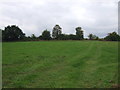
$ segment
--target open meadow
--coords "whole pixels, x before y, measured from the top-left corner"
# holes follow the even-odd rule
[[[2,67],[3,73],[2,71],[3,84],[3,88],[55,88],[96,88],[94,87],[101,88],[106,88],[111,87],[117,84],[118,70],[118,42],[100,41],[33,41],[29,42],[3,42],[3,56]]]

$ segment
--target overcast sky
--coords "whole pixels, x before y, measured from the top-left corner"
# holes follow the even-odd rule
[[[79,26],[84,30],[85,37],[86,37],[91,33],[95,34],[100,37],[103,37],[107,35],[107,33],[115,31],[117,32],[118,30],[118,1],[120,0],[0,0],[0,28],[3,29],[4,29],[5,26],[10,25],[18,25],[23,31],[26,35],[30,35],[34,33],[37,37],[38,36],[42,33],[42,31],[46,29],[52,32],[53,27],[57,24],[59,24],[60,25],[62,29],[62,33],[69,34],[75,34],[75,28]]]

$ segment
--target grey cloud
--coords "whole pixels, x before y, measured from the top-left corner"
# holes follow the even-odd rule
[[[98,0],[94,0],[94,2],[90,2],[89,0],[59,0],[39,0],[41,1],[35,0],[14,0],[11,2],[6,1],[0,3],[1,8],[0,11],[1,12],[0,17],[0,24],[0,28],[2,28],[10,24],[15,24],[19,26],[27,35],[32,35],[30,34],[35,33],[37,36],[41,34],[43,30],[47,29],[51,31],[55,24],[59,24],[62,28],[64,33],[70,34],[71,33],[75,34],[75,29],[77,26],[81,26],[85,32],[85,36],[87,37],[89,33],[93,33],[99,36],[100,37],[104,37],[108,33],[113,31],[117,31],[117,4],[115,0],[110,0],[110,2],[102,1],[103,2],[98,2]]]

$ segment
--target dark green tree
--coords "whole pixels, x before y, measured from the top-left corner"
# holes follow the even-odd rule
[[[32,41],[33,40],[30,36],[26,36],[25,39],[25,41]]]
[[[42,40],[42,36],[41,34],[38,38],[41,40]]]
[[[42,33],[42,39],[45,40],[50,40],[51,39],[50,32],[51,31],[44,30]]]
[[[99,37],[93,34],[89,34],[88,36],[89,40],[99,40]]]
[[[93,38],[93,34],[89,34],[88,36],[89,40],[92,40]]]
[[[69,40],[69,35],[65,34],[59,34],[57,37],[58,40]]]
[[[23,40],[25,37],[25,35],[19,27],[15,25],[13,25],[9,26],[5,27],[5,28],[2,33],[3,39],[3,40],[8,41],[12,41]]]
[[[77,40],[77,36],[72,34],[70,34],[69,37],[70,40]]]
[[[120,41],[120,35],[119,35],[115,32],[111,32],[113,33],[109,33],[108,36],[107,35],[104,39],[108,41]]]
[[[80,40],[84,39],[83,32],[83,31],[81,27],[77,27],[76,30],[76,37],[79,41]]]
[[[96,36],[95,40],[99,40],[99,38],[100,37]]]
[[[31,38],[33,40],[35,40],[37,38],[34,33],[33,35],[32,33]]]
[[[2,40],[2,30],[0,28],[0,43]]]
[[[56,25],[53,27],[52,36],[55,40],[58,36],[59,35],[62,33],[62,28],[58,25]]]

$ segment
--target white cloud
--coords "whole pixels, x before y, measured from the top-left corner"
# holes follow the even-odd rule
[[[0,0],[0,7],[1,5],[0,12],[0,28],[2,28],[2,30],[5,26],[15,24],[19,26],[27,35],[32,35],[30,34],[35,33],[37,36],[40,35],[43,30],[47,29],[51,31],[55,24],[59,24],[63,29],[63,33],[75,33],[75,29],[77,26],[81,26],[84,30],[85,34],[85,36],[88,36],[89,33],[94,33],[101,37],[105,36],[108,33],[113,31],[117,31],[117,24],[118,20],[117,15],[117,4],[118,0]]]

